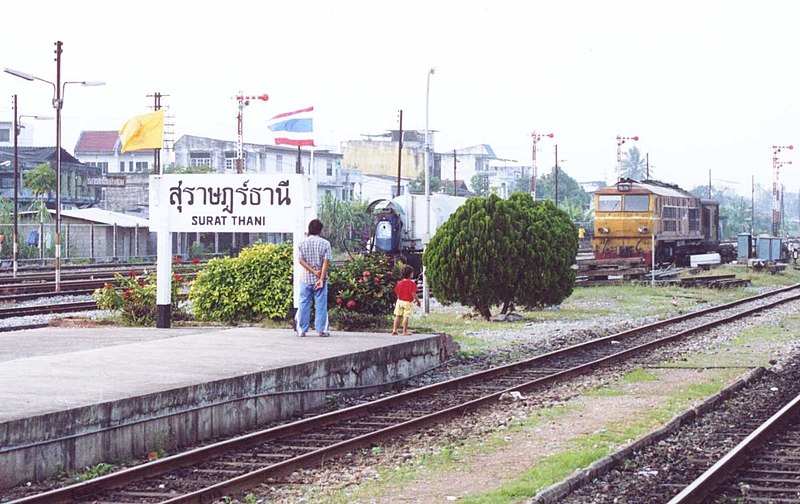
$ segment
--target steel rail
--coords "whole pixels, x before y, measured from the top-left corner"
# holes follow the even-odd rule
[[[318,432],[321,428],[383,410],[402,401],[424,404],[420,399],[436,394],[465,388],[470,383],[482,383],[491,378],[534,367],[551,359],[606,345],[612,347],[620,340],[662,327],[797,289],[800,285],[788,287],[651,324],[550,352],[533,358],[415,389],[366,403],[238,437],[120,471],[85,482],[13,501],[20,504],[25,503],[51,502],[55,503],[80,501],[124,485],[189,467],[219,455],[308,432]],[[514,391],[528,391],[558,380],[563,380],[641,352],[780,304],[800,299],[800,293],[773,302],[758,306],[669,335],[566,369],[547,370],[549,374],[488,393],[452,406],[317,449],[204,488],[167,499],[167,503],[206,502],[254,486],[267,478],[285,475],[296,469],[320,462],[342,453],[363,447],[434,422],[461,415],[498,400],[501,395]]]
[[[766,443],[782,432],[784,427],[795,419],[800,410],[800,395],[792,400],[756,429],[700,476],[669,501],[668,504],[682,504],[699,503],[717,489],[727,478],[748,461],[751,454]]]
[[[0,319],[38,315],[44,314],[61,313],[66,313],[83,311],[98,310],[96,301],[79,301],[81,302],[63,303],[59,303],[47,305],[28,306],[4,308],[0,308]]]

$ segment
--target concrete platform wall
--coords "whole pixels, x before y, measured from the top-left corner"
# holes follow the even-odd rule
[[[391,384],[435,367],[447,358],[448,336],[439,336],[405,341],[394,345],[186,387],[0,423],[0,489],[29,481],[36,481],[53,475],[60,471],[77,472],[101,462],[111,463],[144,458],[149,451],[163,450],[169,453],[220,436],[229,436],[282,419],[286,419],[323,406],[331,393],[352,396],[391,388]]]

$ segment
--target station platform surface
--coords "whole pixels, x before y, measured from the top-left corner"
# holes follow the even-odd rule
[[[332,332],[331,337],[297,337],[291,329],[266,329],[257,327],[205,328],[50,327],[0,333],[0,468],[21,472],[21,477],[0,479],[0,487],[47,476],[53,468],[76,470],[96,462],[137,457],[151,449],[176,447],[242,431],[323,405],[328,394],[338,389],[362,392],[370,387],[386,387],[436,366],[447,358],[449,339],[443,335],[392,336],[387,333]]]

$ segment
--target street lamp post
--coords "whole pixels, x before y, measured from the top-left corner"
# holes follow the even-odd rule
[[[16,278],[18,270],[18,242],[19,238],[18,227],[18,220],[19,178],[20,174],[19,167],[18,144],[18,139],[22,126],[18,121],[24,117],[29,117],[35,119],[52,119],[52,117],[39,116],[35,115],[18,115],[18,98],[16,94],[13,97],[14,123],[14,145],[13,149],[14,169],[13,207],[12,264],[12,276]]]
[[[55,201],[56,220],[55,231],[55,292],[60,292],[61,278],[61,243],[60,239],[61,217],[61,200],[60,196],[61,176],[61,110],[63,106],[63,96],[66,85],[74,83],[86,86],[100,86],[106,83],[95,81],[68,81],[61,84],[61,65],[62,41],[55,41],[56,83],[19,71],[5,68],[5,72],[29,81],[36,80],[50,84],[53,88],[53,95],[52,104],[56,112],[56,176]]]
[[[425,180],[425,190],[427,211],[425,241],[425,246],[430,241],[431,233],[431,207],[429,153],[429,105],[430,83],[430,76],[435,73],[435,68],[430,68],[427,75],[425,114],[424,160]],[[430,313],[429,291],[425,267],[424,264],[422,268],[423,278],[423,295],[424,313]]]

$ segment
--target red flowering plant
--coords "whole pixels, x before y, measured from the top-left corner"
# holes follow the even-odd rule
[[[128,275],[115,274],[115,283],[105,283],[102,288],[95,290],[93,296],[99,309],[110,310],[115,313],[123,324],[134,326],[151,326],[155,325],[157,315],[156,300],[156,276],[154,272],[145,271],[141,273],[132,270]],[[186,296],[184,286],[185,280],[182,275],[176,273],[172,275],[171,288],[172,320],[187,318],[183,307]]]
[[[329,278],[328,291],[331,323],[341,330],[366,329],[370,328],[377,329],[387,324],[393,309],[395,300],[393,289],[400,276],[401,267],[392,256],[376,253],[375,254],[359,255],[343,264],[332,265]]]

